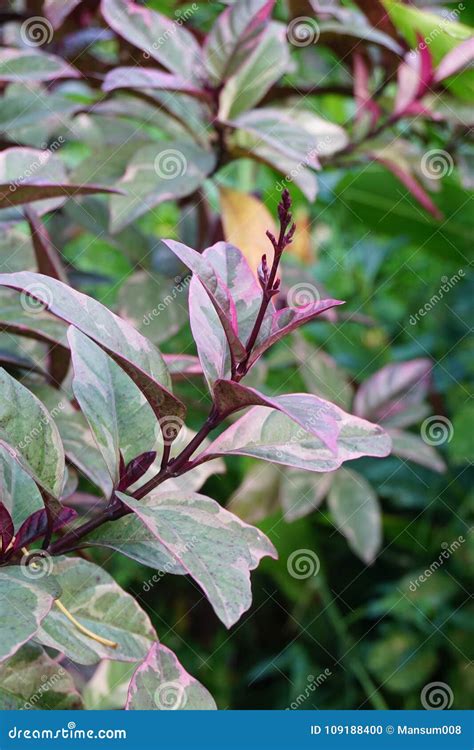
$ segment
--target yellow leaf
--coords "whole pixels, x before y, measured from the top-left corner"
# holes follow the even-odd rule
[[[270,265],[273,257],[273,249],[266,235],[268,229],[276,235],[278,231],[274,219],[264,204],[258,199],[252,195],[228,188],[220,187],[220,194],[221,214],[225,239],[241,250],[255,274],[261,261],[264,252]]]
[[[308,212],[303,208],[299,208],[295,214],[296,231],[292,243],[284,252],[296,258],[303,263],[310,263],[315,261],[315,253],[312,248],[312,243],[310,231],[310,220]]]

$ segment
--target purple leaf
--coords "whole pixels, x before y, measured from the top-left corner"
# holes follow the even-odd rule
[[[412,414],[415,414],[414,421],[418,421],[418,415],[413,412],[414,408],[421,404],[426,396],[430,387],[432,364],[430,360],[425,358],[419,358],[407,362],[388,364],[362,383],[356,394],[353,405],[354,413],[360,416],[389,425],[396,419],[397,426],[406,426],[412,423]]]
[[[214,385],[214,400],[220,411],[226,416],[245,407],[254,405],[267,406],[279,410],[302,427],[307,432],[319,438],[333,453],[337,455],[337,439],[340,428],[341,417],[344,413],[339,407],[314,395],[303,393],[279,396],[267,396],[252,388],[227,380],[218,380]]]
[[[457,46],[445,55],[437,67],[434,73],[434,82],[440,82],[471,64],[474,59],[474,37],[470,37],[462,42]]]
[[[328,472],[339,468],[343,462],[364,456],[385,457],[390,452],[391,444],[390,438],[381,427],[339,410],[340,418],[340,427],[337,439],[337,451],[335,455],[317,438],[307,432],[282,412],[264,406],[256,406],[229,427],[202,453],[197,457],[201,460],[209,460],[220,455],[244,455],[315,472]],[[291,400],[293,396],[287,396],[286,401]]]
[[[234,310],[236,331],[240,342],[247,340],[251,331],[261,303],[262,291],[243,254],[234,246],[224,242],[219,242],[207,249],[199,258],[210,265],[220,284],[227,290]],[[193,278],[190,287],[189,299],[190,321],[203,369],[211,391],[213,382],[218,379],[229,379],[232,373],[230,353],[226,336],[216,309],[198,279]],[[262,335],[269,333],[274,306],[270,303],[262,325]],[[241,358],[246,352],[240,347],[238,353],[234,351],[235,360]]]
[[[209,296],[198,278],[193,276],[189,288],[189,296],[188,300],[191,330],[195,341],[202,369],[211,392],[214,381],[219,378],[230,379],[232,372],[232,366],[229,346],[227,337],[215,308]]]
[[[145,53],[144,58],[152,57],[167,69],[189,80],[198,80],[204,72],[201,50],[193,35],[187,30],[182,22],[175,21],[160,13],[128,0],[101,0],[101,12],[107,24],[118,34]]]
[[[421,98],[426,92],[433,79],[433,63],[431,53],[427,45],[419,34],[417,34],[418,47],[416,51],[411,51],[400,65],[398,69],[398,85],[394,109],[393,116],[398,118],[406,114],[417,99]]]
[[[338,305],[344,304],[345,302],[331,299],[324,299],[304,306],[293,308],[284,308],[275,312],[273,316],[271,330],[267,338],[260,342],[253,350],[249,359],[249,365],[253,364],[268,348],[292,331],[312,320],[326,311]]]
[[[213,710],[217,708],[212,696],[203,686],[186,671],[171,650],[157,642],[153,644],[144,660],[137,668],[132,677],[129,687],[125,710]]]
[[[75,8],[82,0],[45,0],[43,9],[47,17],[51,23],[54,29],[56,29],[60,27],[65,19]]]
[[[5,555],[6,552],[12,541],[14,534],[13,520],[6,506],[0,500],[0,540],[1,544],[0,553],[0,558]]]
[[[171,240],[164,240],[164,242],[177,257],[197,276],[208,294],[220,320],[232,351],[236,357],[245,357],[245,348],[238,336],[238,330],[237,315],[235,303],[227,287],[220,278],[207,258],[182,243]]]
[[[256,47],[272,13],[276,0],[245,0],[242,2],[238,2],[223,11],[213,26],[205,43],[205,49],[206,66],[214,82],[221,83],[235,73]]]
[[[107,74],[102,87],[104,91],[108,92],[117,89],[147,89],[165,90],[183,93],[198,98],[206,98],[206,92],[176,75],[167,73],[154,69],[134,67],[121,67],[110,70]]]
[[[374,152],[371,155],[374,160],[381,164],[393,174],[407,189],[424,209],[432,215],[438,220],[442,220],[444,216],[421,185],[412,174],[407,171],[399,164],[391,159],[386,158]]]
[[[8,183],[0,184],[0,209],[9,208],[14,206],[41,200],[45,200],[53,198],[73,198],[80,195],[88,195],[100,193],[109,193],[120,194],[121,191],[103,186],[90,184],[86,185],[56,184],[41,181],[39,182],[23,182],[22,184]]]
[[[127,465],[123,467],[123,472],[121,465],[120,478],[118,486],[119,490],[123,491],[136,482],[145,474],[153,463],[156,457],[156,451],[147,451],[138,456],[130,461]]]
[[[40,509],[27,518],[23,523],[17,533],[14,544],[14,549],[17,550],[27,546],[37,540],[45,536],[48,530],[48,518],[46,509]],[[67,507],[63,507],[54,519],[53,524],[52,531],[55,532],[71,521],[77,516],[77,512],[71,508]]]
[[[111,312],[99,302],[55,280],[43,275],[25,272],[10,274],[0,274],[0,284],[25,293],[39,301],[54,315],[71,324],[88,336],[106,351],[132,379],[144,394],[158,418],[169,415],[183,419],[185,412],[184,404],[170,392],[171,379],[160,353],[150,342],[129,324]]]
[[[293,158],[314,169],[320,168],[320,163],[318,157],[318,137],[308,129],[299,124],[297,116],[292,116],[291,111],[285,111],[280,108],[263,107],[245,113],[228,122],[229,126],[242,130],[256,137],[267,145],[280,151],[284,157]],[[320,122],[315,117],[315,121],[318,126]],[[321,134],[323,140],[324,134]]]
[[[240,339],[243,343],[248,339],[262,300],[262,290],[247,260],[240,249],[227,242],[218,242],[205,250],[202,255],[212,266],[218,276],[226,286],[235,304],[237,323],[237,331]],[[265,333],[270,330],[272,313],[276,310],[271,300],[267,314],[263,322],[262,328]],[[272,254],[272,248],[268,248]]]
[[[195,355],[179,354],[163,354],[163,358],[172,378],[175,380],[180,380],[195,375],[202,375],[203,371],[199,359]]]
[[[434,447],[426,443],[417,435],[402,430],[390,428],[388,432],[392,440],[392,454],[401,458],[406,459],[439,473],[444,473],[447,467],[444,461]]]
[[[360,53],[356,52],[354,55],[354,94],[357,106],[357,121],[361,120],[365,109],[370,113],[370,124],[373,129],[381,115],[381,110],[377,103],[372,99],[369,88],[369,71],[364,59]]]
[[[417,98],[421,98],[426,92],[433,78],[433,62],[431,52],[428,45],[425,43],[422,34],[417,33],[416,37],[419,51],[419,84],[417,94]]]

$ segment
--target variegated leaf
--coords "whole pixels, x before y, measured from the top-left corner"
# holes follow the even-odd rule
[[[55,607],[43,621],[36,638],[44,645],[57,650],[79,664],[94,664],[103,659],[110,659],[128,662],[138,661],[144,657],[151,644],[156,638],[154,630],[148,617],[133,597],[121,589],[110,575],[97,565],[78,558],[56,557],[54,561],[54,575],[63,590],[61,601],[77,621],[95,634],[116,644],[115,647],[101,644],[76,628],[59,608]]]
[[[212,710],[218,708],[208,690],[202,685],[185,670],[171,650],[156,642],[151,648],[144,661],[139,666],[133,676],[129,687],[126,710]]]
[[[0,568],[0,662],[14,655],[22,645],[34,637],[43,621],[50,611],[55,599],[59,597],[61,591],[56,579],[52,576],[35,577],[33,572],[26,567],[15,565]]]
[[[59,498],[63,487],[65,466],[64,449],[56,425],[44,405],[24,386],[12,377],[4,370],[0,368],[0,442],[40,486],[55,498]]]
[[[152,494],[138,501],[122,493],[117,493],[120,498],[148,528],[176,562],[186,570],[202,588],[218,616],[230,628],[251,605],[250,573],[264,556],[276,557],[276,551],[266,536],[257,529],[246,524],[232,514],[222,508],[214,501],[202,495],[181,492],[165,494]]]
[[[54,279],[39,274],[23,273],[0,274],[0,284],[20,291],[43,304],[51,313],[71,324],[87,335],[104,349],[125,371],[142,391],[159,418],[168,415],[183,417],[185,410],[184,405],[169,392],[171,379],[160,353],[149,341],[126,322],[122,320],[97,301],[77,291]]]

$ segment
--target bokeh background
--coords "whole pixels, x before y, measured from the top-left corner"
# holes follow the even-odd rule
[[[201,113],[201,102],[170,92],[103,90],[104,77],[119,66],[160,69],[159,60],[116,33],[102,16],[97,2],[10,2],[1,10],[3,47],[53,54],[80,70],[83,78],[36,80],[31,67],[7,76],[8,63],[0,56],[0,166],[5,181],[18,179],[35,157],[33,152],[11,153],[12,148],[47,152],[44,177],[63,169],[72,183],[91,182],[130,189],[134,197],[118,206],[104,196],[74,197],[41,211],[54,245],[59,251],[71,283],[129,319],[167,353],[196,354],[187,319],[185,270],[160,241],[173,236],[200,250],[225,236],[241,247],[254,267],[267,244],[264,229],[272,227],[283,186],[291,191],[297,238],[285,257],[281,294],[300,304],[324,295],[347,301],[337,320],[317,320],[275,348],[252,376],[252,384],[274,393],[310,391],[350,409],[363,383],[365,398],[376,395],[387,426],[410,434],[399,453],[382,460],[361,459],[349,467],[357,476],[329,489],[330,477],[304,476],[244,458],[226,460],[226,473],[209,478],[201,491],[266,531],[279,551],[279,561],[264,560],[252,577],[254,600],[250,610],[229,632],[217,619],[199,589],[188,578],[159,574],[109,550],[89,551],[147,610],[161,639],[211,692],[221,709],[421,708],[434,684],[443,704],[468,709],[473,693],[473,611],[469,578],[474,552],[470,533],[473,505],[472,443],[474,410],[472,399],[473,345],[470,333],[474,287],[469,271],[473,232],[472,189],[472,70],[462,69],[446,86],[432,81],[422,97],[427,110],[386,123],[403,83],[396,75],[405,56],[424,39],[434,66],[462,39],[470,38],[474,9],[469,3],[401,2],[390,16],[380,2],[277,2],[272,16],[283,28],[280,57],[289,56],[286,68],[253,105],[303,119],[322,169],[313,171],[295,155],[298,133],[283,129],[278,157],[263,157],[256,146]],[[119,707],[131,665],[102,664],[98,669],[75,670],[91,707]],[[3,213],[0,234],[1,272],[29,269],[33,262],[28,229],[20,214]],[[215,2],[185,4],[155,0],[144,4],[189,30],[201,42],[227,4]],[[43,345],[0,332],[0,357],[18,377],[28,380],[45,360]],[[177,395],[190,404],[189,426],[197,430],[208,413],[209,399],[203,380],[189,375],[176,384]],[[200,177],[201,161],[189,149],[190,130],[219,150],[219,164]],[[78,491],[84,501],[97,490],[82,476]],[[42,19],[43,39],[31,36],[30,18]],[[141,182],[132,182],[130,164],[137,166]],[[163,201],[163,187],[176,189],[174,197]],[[164,147],[170,154],[155,167]],[[190,192],[181,188],[182,181],[195,185]],[[166,54],[167,38],[158,47]]]

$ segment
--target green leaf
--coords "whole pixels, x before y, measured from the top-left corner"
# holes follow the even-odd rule
[[[355,227],[356,231],[367,231],[368,227],[381,236],[397,236],[401,234],[409,240],[418,248],[422,248],[427,255],[435,254],[447,261],[453,267],[458,268],[463,266],[472,249],[473,216],[474,212],[469,208],[473,198],[470,192],[459,187],[453,179],[446,178],[440,181],[440,189],[435,195],[435,203],[443,208],[445,220],[441,223],[428,213],[420,211],[416,202],[408,191],[401,191],[399,182],[391,175],[375,166],[370,166],[359,172],[346,175],[337,186],[336,193],[347,208],[344,219]]]
[[[185,28],[184,21],[177,18],[175,22],[166,16],[151,9],[140,6],[127,0],[102,0],[101,7],[102,15],[109,26],[132,45],[145,52],[145,59],[151,56],[167,69],[189,80],[198,80],[204,71],[201,56],[201,50],[193,35]]]
[[[265,518],[278,512],[280,508],[280,486],[283,480],[282,472],[276,465],[269,463],[262,464],[258,462],[245,473],[242,483],[232,495],[227,505],[228,510],[249,523],[256,524]]]
[[[123,710],[126,704],[128,687],[132,676],[136,668],[134,664],[104,660],[97,668],[92,677],[86,685],[82,692],[83,696],[84,704],[86,710]]]
[[[446,471],[446,465],[438,452],[430,445],[425,442],[417,435],[404,431],[391,428],[387,430],[392,440],[392,453],[401,458],[406,459],[437,472],[442,473]]]
[[[145,565],[165,573],[183,575],[187,572],[168,551],[165,547],[158,542],[155,536],[135,515],[130,515],[108,523],[104,524],[84,538],[84,546],[99,546],[111,548]],[[167,480],[155,491],[157,495],[166,496],[170,492],[188,493],[198,491],[210,475],[224,472],[225,466],[220,458],[201,465],[181,476]],[[161,458],[161,453],[157,456],[156,464],[152,469],[153,474],[159,469]],[[183,428],[187,442],[196,434]],[[177,448],[175,443],[170,450],[173,457]],[[149,477],[145,475],[139,482],[143,483]]]
[[[264,556],[275,557],[276,553],[270,541],[257,529],[248,525],[207,497],[192,493],[170,493],[166,495],[152,494],[139,501],[119,492],[119,497],[137,516],[178,564],[187,571],[202,588],[218,616],[230,628],[251,605],[250,573]]]
[[[132,678],[129,689],[126,710],[213,710],[218,708],[208,690],[187,672],[180,663],[173,652],[159,643],[154,643],[144,661],[137,669]]]
[[[354,412],[358,415],[381,423],[387,426],[401,427],[410,425],[419,420],[419,407],[427,396],[431,382],[432,361],[427,358],[417,358],[403,362],[396,362],[386,365],[377,371],[362,383],[357,392],[353,404]],[[423,409],[421,416],[425,413]]]
[[[2,108],[0,114],[0,131],[6,133],[38,124],[56,126],[59,118],[65,119],[79,108],[78,104],[62,94],[47,92],[41,89],[32,89],[9,86],[2,99]],[[14,94],[9,90],[14,88]]]
[[[186,283],[178,278],[171,278],[158,274],[153,274],[143,271],[138,271],[128,278],[120,289],[119,298],[119,308],[121,317],[127,320],[138,330],[158,345],[168,340],[180,330],[188,318]]]
[[[60,588],[56,579],[51,576],[34,577],[34,573],[26,566],[9,566],[0,568],[0,662],[16,653],[21,646],[35,636],[41,624],[52,608],[54,601],[60,594]]]
[[[344,535],[355,554],[368,564],[373,561],[381,545],[382,536],[381,523],[381,512],[376,493],[370,484],[359,474],[347,469],[341,469],[334,475],[328,497],[328,504],[339,531]]]
[[[417,34],[421,35],[433,58],[435,64],[439,64],[442,58],[462,42],[472,36],[472,29],[468,26],[457,21],[452,17],[445,17],[431,12],[390,0],[382,0],[396,28],[403,35],[410,46],[414,49],[418,46]],[[459,98],[472,101],[474,97],[474,71],[467,70],[447,80],[446,84]]]
[[[64,324],[42,309],[41,305],[29,300],[20,299],[17,294],[5,289],[0,289],[0,329],[12,333],[62,346],[67,348],[67,329]]]
[[[407,691],[418,689],[427,682],[437,663],[437,655],[435,649],[430,646],[421,635],[399,629],[391,628],[387,633],[372,644],[369,650],[367,658],[367,666],[380,682],[384,684],[388,690],[407,695]]]
[[[204,91],[181,77],[150,68],[141,68],[135,66],[131,67],[121,67],[115,68],[107,73],[102,87],[104,91],[108,92],[117,89],[136,89],[141,90],[145,89],[166,90],[190,95],[198,98],[202,98],[206,95]]]
[[[30,643],[25,645],[10,659],[0,666],[0,710],[77,710],[83,707],[81,697],[76,688],[72,678],[62,665],[50,658],[40,646],[36,644]]]
[[[164,201],[175,200],[189,195],[202,185],[206,176],[212,172],[215,164],[215,154],[188,141],[167,141],[162,143],[149,144],[139,149],[131,159],[123,176],[116,186],[126,195],[114,195],[110,201],[111,221],[111,232],[118,232],[135,220]]]
[[[0,184],[8,184],[9,199],[14,196],[24,184],[28,190],[28,179],[48,183],[64,184],[68,182],[65,167],[59,156],[49,151],[44,151],[37,149],[13,147],[0,152]],[[33,202],[32,206],[37,213],[41,215],[62,205],[66,198],[62,195],[43,200],[38,200]],[[17,208],[13,207],[0,210],[0,220],[23,219],[22,213]],[[16,189],[10,190],[9,185]]]
[[[69,658],[80,664],[94,664],[103,659],[110,659],[128,662],[139,661],[144,657],[156,636],[148,617],[133,598],[119,587],[111,576],[95,564],[76,558],[54,557],[54,574],[62,588],[61,602],[80,623],[98,636],[117,643],[116,649],[103,645],[78,630],[58,608],[54,608],[43,622],[37,636],[38,641],[65,654]]]
[[[315,168],[319,167],[319,156],[329,156],[343,148],[349,141],[343,128],[336,124],[323,119],[310,111],[296,109],[292,110],[272,107],[263,107],[247,112],[232,120],[229,124],[238,129],[233,139],[239,145],[245,146],[246,140],[242,139],[241,132],[257,138],[257,144],[265,143],[271,148],[281,153],[283,157],[296,160],[303,166]],[[279,171],[284,171],[284,161]]]
[[[320,439],[313,436],[282,412],[263,406],[255,406],[229,427],[201,454],[201,459],[227,454],[245,455],[316,472],[334,471],[345,461],[366,455],[384,457],[390,452],[391,442],[387,434],[379,426],[340,411],[340,428],[336,443],[336,454],[327,448]],[[299,398],[296,394],[284,397],[286,401]]]
[[[334,359],[322,350],[312,346],[302,337],[297,337],[292,347],[297,359],[298,368],[308,391],[331,401],[344,409],[350,409],[353,393],[347,374],[339,367]]]
[[[170,393],[171,379],[160,352],[144,337],[125,321],[115,315],[99,302],[81,293],[54,279],[39,274],[19,273],[17,274],[0,274],[0,284],[21,291],[42,303],[51,313],[73,325],[101,346],[125,371],[134,381],[146,397],[155,413],[160,418],[169,414],[180,418],[184,416],[185,406]]]
[[[112,489],[112,481],[102,456],[91,433],[89,426],[83,414],[75,409],[67,402],[62,400],[59,412],[55,414],[55,421],[62,440],[67,459],[78,469],[81,474],[102,490],[106,498],[110,496]]]
[[[26,518],[36,511],[42,509],[44,505],[37,485],[29,475],[12,456],[6,447],[0,445],[0,496],[1,500],[11,514],[16,530]]]
[[[289,66],[289,53],[285,28],[282,24],[271,23],[260,39],[257,46],[235,73],[226,82],[220,95],[219,118],[225,120],[232,118],[249,109],[259,102],[271,87],[287,70]]]
[[[0,443],[6,446],[14,457],[39,485],[55,498],[59,499],[64,481],[65,462],[63,446],[56,425],[45,407],[32,393],[4,370],[0,368]]]
[[[153,450],[157,441],[156,418],[148,402],[130,377],[93,341],[72,326],[68,333],[74,370],[73,387],[74,394],[89,424],[114,484],[119,480],[120,453],[121,449],[126,463],[133,458],[146,450]]]
[[[10,48],[3,47],[0,51],[0,83],[24,81],[28,82],[39,81],[48,81],[60,78],[75,78],[80,77],[80,72],[68,64],[60,57],[35,50]]]
[[[212,28],[206,40],[205,47],[205,60],[207,69],[213,81],[219,83],[226,80],[229,76],[233,75],[246,60],[258,43],[271,15],[276,0],[240,0],[222,12]]]
[[[338,476],[338,472],[332,473],[316,474],[302,471],[298,469],[287,469],[282,476],[281,487],[281,503],[284,514],[284,519],[289,522],[303,517],[311,513],[319,507],[328,493],[334,477]]]

